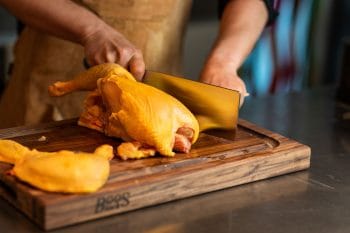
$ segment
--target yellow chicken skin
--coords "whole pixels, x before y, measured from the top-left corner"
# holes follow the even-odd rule
[[[96,89],[96,81],[100,78],[108,77],[114,75],[118,77],[127,78],[125,79],[135,80],[131,73],[127,72],[124,68],[116,64],[112,63],[108,63],[106,64],[98,65],[93,67],[88,70],[88,72],[84,72],[80,74],[73,79],[68,82],[57,82],[52,85],[48,87],[50,95],[53,96],[61,96],[71,92],[79,90],[82,91],[91,91]]]
[[[12,173],[21,180],[43,190],[54,192],[75,193],[87,193],[94,192],[104,185],[107,180],[109,175],[110,167],[108,158],[113,157],[113,147],[104,144],[103,148],[97,148],[94,154],[81,152],[75,153],[71,151],[64,150],[56,152],[41,152],[34,150],[29,153],[25,158],[16,163],[12,171]],[[106,153],[101,153],[103,149]]]
[[[123,160],[132,159],[138,159],[151,156],[154,156],[156,151],[155,150],[151,148],[147,149],[148,148],[142,148],[142,144],[138,142],[126,142],[124,143],[123,143],[117,148],[118,154]]]
[[[108,178],[110,169],[109,160],[113,158],[113,147],[109,145],[103,145],[97,148],[94,153],[74,152],[66,150],[55,152],[42,152],[35,150],[31,150],[11,140],[0,140],[0,152],[1,154],[0,161],[14,164],[13,168],[9,173],[15,176],[19,179],[32,185],[40,189],[53,192],[76,193],[87,193],[94,192],[104,185]]]
[[[30,149],[12,140],[0,140],[0,162],[10,163],[11,164],[15,164],[15,162],[21,159],[29,152],[30,152]]]
[[[98,80],[98,88],[101,93],[103,101],[106,105],[107,111],[111,111],[105,129],[106,135],[121,138],[126,141],[136,141],[144,145],[153,147],[163,155],[170,156],[174,155],[173,149],[175,141],[175,136],[178,129],[185,127],[193,130],[192,140],[195,141],[198,136],[199,127],[196,119],[190,111],[176,99],[155,88],[142,83],[112,76]],[[193,132],[197,132],[196,136]]]
[[[161,154],[167,156],[175,156],[173,150],[188,153],[192,144],[197,140],[199,132],[199,127],[198,122],[194,115],[178,100],[162,91],[150,86],[136,81],[127,70],[116,64],[102,64],[89,70],[82,74],[72,81],[64,83],[55,84],[49,88],[50,93],[55,96],[58,92],[61,95],[77,90],[86,90],[91,83],[95,76],[96,88],[85,100],[85,110],[82,114],[79,120],[79,124],[105,133],[106,135],[119,138],[132,143],[126,144],[122,144],[118,150],[118,154],[122,159],[147,157],[155,154],[152,149],[157,151]],[[98,75],[95,70],[103,70]],[[87,77],[85,84],[82,77]],[[60,91],[54,90],[58,85]],[[112,72],[113,68],[117,71]]]

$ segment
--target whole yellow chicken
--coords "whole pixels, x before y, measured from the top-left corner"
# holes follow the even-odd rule
[[[183,152],[188,153],[192,144],[197,140],[199,132],[199,127],[198,122],[194,115],[178,100],[162,91],[150,86],[136,81],[130,73],[122,67],[116,64],[106,63],[91,68],[70,81],[66,82],[58,82],[49,87],[49,91],[52,96],[60,96],[74,91],[83,90],[93,91],[86,97],[84,111],[81,115],[78,124],[102,132],[109,136],[120,138],[127,142],[121,144],[117,150],[120,157],[124,159],[133,158],[141,158],[155,155],[156,151],[165,156],[174,156],[174,151]]]

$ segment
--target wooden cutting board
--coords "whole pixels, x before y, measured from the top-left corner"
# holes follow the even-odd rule
[[[48,230],[140,208],[205,193],[212,191],[305,169],[310,166],[310,157],[311,151],[309,147],[275,133],[258,127],[244,120],[239,120],[238,131],[213,131],[202,133],[189,154],[177,154],[174,158],[157,157],[138,160],[122,161],[116,158],[111,161],[111,172],[108,181],[98,192],[90,194],[69,194],[51,193],[39,190],[4,173],[11,168],[11,165],[0,162],[0,195],[16,207],[42,228]],[[121,142],[117,139],[109,138],[98,132],[85,128],[76,125],[76,120],[69,120],[32,127],[22,127],[0,130],[0,138],[9,138],[32,148],[44,151],[55,151],[63,149],[91,152],[98,146],[107,143],[116,146]],[[37,140],[43,136],[47,137],[45,141]]]

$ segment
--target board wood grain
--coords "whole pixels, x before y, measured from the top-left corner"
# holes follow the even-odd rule
[[[90,194],[73,194],[51,193],[39,190],[5,173],[12,168],[10,164],[0,163],[0,195],[25,214],[42,228],[48,230],[140,208],[205,193],[309,168],[311,151],[309,147],[270,131],[263,129],[244,120],[239,120],[238,131],[210,131],[201,134],[199,139],[189,154],[179,154],[171,158],[158,156],[146,159],[125,161],[114,158],[111,162],[111,171],[107,183],[97,192]],[[98,146],[107,143],[115,146],[119,145],[121,141],[117,139],[109,138],[98,132],[78,126],[75,119],[28,127],[22,127],[0,130],[0,138],[10,138],[29,147],[44,151],[55,151],[63,149],[91,152]],[[43,141],[39,140],[44,135],[47,140]]]

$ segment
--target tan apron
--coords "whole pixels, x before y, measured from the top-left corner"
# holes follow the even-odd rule
[[[58,80],[68,80],[83,70],[84,50],[82,46],[50,36],[29,28],[25,28],[15,46],[15,60],[13,72],[7,87],[0,101],[0,128],[71,118],[79,116],[82,108],[82,103],[85,93],[74,93],[67,96],[56,98],[49,97],[46,87]],[[94,12],[106,22],[124,35],[137,47],[142,50],[146,64],[146,68],[175,74],[180,74],[183,37],[192,2],[191,0],[81,0],[80,3]]]

